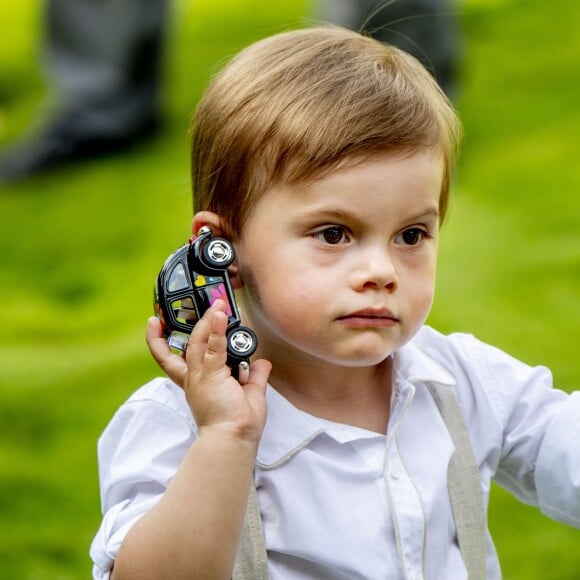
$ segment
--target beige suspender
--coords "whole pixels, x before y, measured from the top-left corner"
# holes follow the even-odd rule
[[[458,542],[464,564],[467,570],[469,580],[486,580],[485,532],[486,528],[479,470],[474,457],[466,425],[454,391],[454,387],[432,383],[427,386],[445,423],[454,444],[455,450],[450,460],[448,470],[448,489],[457,532]]]
[[[468,575],[469,580],[486,580],[485,521],[479,472],[470,443],[468,431],[452,386],[436,384],[428,384],[427,386],[446,425],[455,447],[448,469],[448,486],[451,504],[456,526],[459,546]],[[254,483],[252,482],[244,524],[238,548],[232,580],[268,580],[267,556]]]
[[[236,556],[232,580],[266,580],[269,578],[267,564],[267,555],[262,527],[257,500],[254,478],[252,478],[246,513]]]

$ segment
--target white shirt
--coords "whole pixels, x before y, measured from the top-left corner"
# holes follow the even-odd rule
[[[440,579],[467,577],[458,547],[447,487],[447,466],[454,449],[448,431],[425,385],[432,382],[454,386],[469,432],[478,467],[486,507],[492,478],[526,503],[538,506],[547,516],[580,528],[580,393],[567,394],[552,388],[550,373],[542,367],[532,368],[467,335],[444,336],[426,327],[395,355],[393,396],[387,435],[319,419],[300,411],[269,386],[267,392],[268,418],[258,450],[255,478],[268,555],[271,580]],[[167,379],[156,379],[138,390],[116,413],[98,443],[103,521],[91,547],[95,579],[107,579],[122,540],[133,523],[159,500],[198,433],[182,390]],[[489,534],[487,538],[487,578],[501,578],[497,557]]]

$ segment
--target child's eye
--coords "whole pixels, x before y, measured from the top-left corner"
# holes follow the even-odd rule
[[[328,244],[333,245],[349,242],[349,237],[344,227],[338,226],[329,226],[315,233],[314,237]]]
[[[422,229],[417,227],[413,227],[403,231],[402,233],[397,236],[396,240],[398,243],[402,243],[409,246],[414,246],[419,244],[429,235],[426,231]]]

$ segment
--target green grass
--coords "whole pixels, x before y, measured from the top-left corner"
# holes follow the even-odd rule
[[[172,3],[172,27],[166,52],[166,130],[157,140],[132,152],[30,180],[0,191],[1,314],[0,321],[0,551],[2,577],[20,579],[72,579],[89,577],[88,546],[100,521],[95,452],[96,439],[115,409],[133,390],[158,372],[144,345],[144,323],[151,310],[152,283],[162,259],[188,235],[191,216],[186,128],[194,105],[212,72],[230,55],[249,42],[282,29],[305,24],[307,0],[217,0],[211,3],[180,0]],[[465,146],[456,181],[450,218],[443,231],[437,300],[430,322],[444,331],[469,331],[532,363],[550,365],[559,386],[569,390],[580,385],[576,353],[579,342],[580,296],[580,166],[576,163],[580,113],[576,100],[580,90],[580,39],[576,30],[580,9],[576,0],[562,0],[557,6],[537,0],[468,0],[462,3],[465,51],[458,103],[466,128]],[[574,579],[580,577],[579,532],[554,523],[495,488],[489,520],[507,579]],[[0,31],[0,140],[8,142],[32,122],[45,90],[36,62],[41,7],[31,0],[4,0]]]

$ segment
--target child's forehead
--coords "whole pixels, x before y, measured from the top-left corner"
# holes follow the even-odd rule
[[[387,162],[397,163],[415,157],[422,157],[430,159],[434,162],[444,164],[444,159],[440,145],[430,145],[416,144],[418,145],[402,148],[393,148],[380,151],[372,151],[368,153],[362,153],[341,158],[337,166],[337,170],[353,168],[363,165]]]
[[[296,183],[279,183],[268,190],[264,196],[267,200],[264,205],[274,212],[294,211],[297,215],[330,214],[340,215],[392,211],[391,203],[397,204],[406,211],[418,207],[422,213],[437,213],[442,188],[444,165],[439,156],[434,156],[430,150],[418,150],[413,153],[403,154],[391,154],[362,159],[348,160],[328,171],[313,178]]]
[[[296,179],[281,179],[280,184],[298,188],[306,188],[317,182],[336,179],[347,173],[353,174],[355,169],[380,164],[398,164],[402,161],[415,157],[425,158],[443,171],[446,161],[440,146],[418,146],[413,148],[397,149],[391,149],[378,152],[361,153],[342,157],[324,167],[308,172],[308,168],[303,171],[304,177]]]

